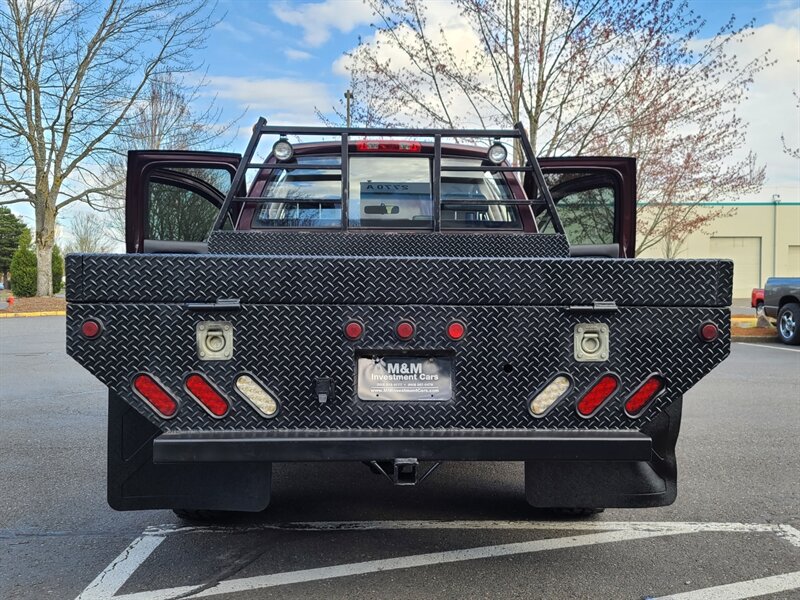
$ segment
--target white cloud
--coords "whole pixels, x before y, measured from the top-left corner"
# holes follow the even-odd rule
[[[342,33],[348,33],[358,26],[368,24],[372,18],[371,10],[366,6],[362,0],[326,0],[322,2],[291,5],[284,3],[273,6],[273,11],[277,18],[285,23],[301,27],[304,31],[304,42],[313,47],[321,46],[331,38],[331,30],[335,29]]]
[[[311,53],[300,50],[290,48],[284,50],[284,54],[289,60],[300,61],[307,60],[313,58],[313,56]]]
[[[333,103],[333,95],[327,84],[316,80],[307,80],[292,78],[264,78],[217,76],[208,76],[209,92],[223,99],[232,101],[242,108],[248,108],[266,117],[270,123],[283,124],[320,124],[315,114],[315,108],[326,109]]]

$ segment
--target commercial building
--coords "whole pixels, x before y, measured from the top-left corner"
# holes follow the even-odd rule
[[[773,201],[754,203],[720,203],[697,207],[697,211],[710,211],[725,207],[736,208],[732,215],[719,218],[710,223],[706,232],[697,231],[687,236],[678,253],[678,258],[728,258],[734,260],[734,298],[748,298],[752,288],[761,287],[769,276],[800,276],[800,202]],[[639,255],[645,258],[659,258],[664,256],[663,246],[654,246]]]

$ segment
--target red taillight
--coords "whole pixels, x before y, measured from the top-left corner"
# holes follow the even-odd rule
[[[410,340],[414,336],[415,330],[414,325],[407,321],[401,321],[396,327],[396,334],[399,339],[405,341]]]
[[[363,140],[362,140],[356,142],[356,150],[363,152],[405,152],[412,153],[421,152],[422,146],[420,142],[410,141]]]
[[[363,325],[358,321],[353,320],[348,322],[345,326],[344,329],[345,336],[349,339],[354,341],[359,339],[363,335],[364,329]]]
[[[178,407],[177,403],[174,399],[152,376],[143,373],[136,376],[133,381],[133,386],[138,395],[147,402],[149,406],[161,416],[165,418],[170,418],[174,416]]]
[[[188,376],[185,381],[185,386],[188,393],[192,396],[213,416],[218,418],[226,415],[229,409],[229,403],[212,385],[201,376],[193,373]]]
[[[606,374],[599,379],[579,401],[577,405],[577,409],[580,414],[585,417],[591,416],[615,393],[619,386],[619,380],[615,375]]]
[[[93,339],[98,338],[102,331],[101,323],[93,319],[88,319],[82,323],[81,328],[81,332],[83,336],[89,339]]]
[[[717,325],[713,323],[708,322],[703,324],[702,324],[699,330],[699,336],[702,341],[707,342],[711,342],[717,339],[719,332]]]
[[[464,324],[458,321],[453,321],[448,325],[447,330],[447,336],[452,340],[457,341],[464,337],[466,330]]]
[[[666,384],[665,381],[661,376],[653,375],[644,382],[628,399],[625,403],[625,411],[632,417],[638,416],[651,401],[664,390]]]

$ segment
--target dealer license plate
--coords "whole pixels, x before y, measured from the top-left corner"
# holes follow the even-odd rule
[[[359,400],[372,401],[446,401],[452,399],[452,357],[400,357],[386,356],[384,357],[359,357],[357,363],[357,392]]]

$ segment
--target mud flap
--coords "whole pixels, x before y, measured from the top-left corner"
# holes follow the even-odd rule
[[[267,508],[270,500],[271,484],[271,463],[259,462],[233,463],[153,464],[153,440],[162,432],[110,390],[109,396],[107,497],[109,505],[116,510],[166,509],[215,510],[258,512]]]
[[[653,447],[651,460],[646,462],[610,461],[525,461],[525,487],[526,499],[531,506],[539,508],[632,508],[665,506],[674,503],[677,493],[677,471],[675,450],[681,419],[682,399],[681,397],[640,430],[652,437]]]

